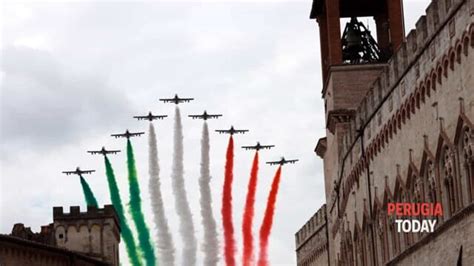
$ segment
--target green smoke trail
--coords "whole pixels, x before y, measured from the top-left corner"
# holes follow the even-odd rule
[[[129,178],[130,204],[130,211],[138,232],[138,237],[142,251],[148,266],[152,266],[156,265],[156,260],[154,252],[153,244],[151,243],[151,239],[150,232],[145,222],[143,213],[141,207],[140,189],[137,176],[132,144],[131,144],[130,140],[127,140],[127,162]]]
[[[80,180],[85,198],[87,206],[92,206],[98,208],[98,204],[96,199],[90,187],[85,179],[80,174]]]
[[[123,206],[115,176],[112,166],[107,156],[104,156],[105,160],[106,174],[108,182],[111,199],[112,203],[116,209],[120,222],[121,234],[125,243],[130,263],[134,266],[141,266],[142,262],[140,258],[132,231],[127,222]]]

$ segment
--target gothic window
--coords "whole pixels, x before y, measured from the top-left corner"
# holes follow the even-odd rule
[[[445,201],[449,211],[449,215],[452,216],[457,210],[458,205],[457,198],[458,194],[456,189],[457,185],[455,173],[455,158],[453,150],[449,146],[444,146],[440,158],[440,171],[441,179],[443,183],[445,194]]]
[[[410,233],[403,233],[403,250],[407,248],[411,245],[412,242]],[[400,202],[411,202],[409,193],[407,189],[403,189],[399,192],[401,192]],[[407,218],[409,218],[408,216]]]
[[[420,177],[416,174],[415,174],[412,176],[413,180],[413,198],[414,202],[418,202],[416,203],[422,202],[424,201],[423,194],[424,196],[424,192],[423,181],[421,177]]]
[[[426,195],[429,202],[433,203],[437,203],[438,202],[437,195],[437,186],[436,179],[435,170],[433,162],[429,160],[426,164],[426,167],[424,171],[424,175],[425,181],[427,185],[427,191]]]
[[[386,213],[382,211],[380,211],[378,217],[377,230],[377,234],[379,238],[380,246],[380,252],[382,261],[381,265],[389,260],[388,238],[387,232],[388,234],[386,219]]]
[[[390,230],[391,242],[393,252],[393,257],[395,257],[400,251],[400,241],[399,237],[400,235],[397,231],[395,224],[395,215],[393,215],[389,217],[388,221],[388,225]]]
[[[461,187],[463,190],[467,203],[471,203],[474,199],[474,157],[473,153],[474,147],[474,131],[468,127],[464,127],[462,133],[461,138],[459,141],[458,147],[460,155],[459,157],[460,161],[460,171]]]

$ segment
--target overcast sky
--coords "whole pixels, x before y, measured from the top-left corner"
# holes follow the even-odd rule
[[[0,176],[0,233],[9,233],[14,223],[22,222],[37,232],[42,225],[52,222],[52,206],[60,206],[85,205],[78,177],[61,175],[61,171],[80,167],[96,169],[97,173],[86,177],[101,205],[110,203],[102,158],[89,156],[85,151],[102,147],[125,149],[125,141],[112,139],[108,135],[129,129],[147,131],[147,123],[134,121],[131,117],[151,111],[171,117],[157,123],[162,185],[166,207],[178,253],[181,245],[178,233],[178,221],[171,192],[172,116],[174,106],[159,103],[157,98],[178,95],[197,98],[194,102],[180,106],[183,116],[205,110],[224,114],[220,120],[209,122],[212,130],[233,125],[250,130],[250,134],[235,137],[237,147],[257,142],[277,145],[274,150],[261,152],[262,161],[277,159],[281,156],[300,159],[299,163],[284,168],[269,253],[273,265],[295,265],[294,234],[324,202],[324,185],[321,160],[313,152],[317,139],[326,135],[321,87],[318,29],[315,21],[308,19],[312,1],[302,1],[163,1],[131,2],[97,1],[3,2],[1,10],[1,27]],[[184,122],[186,187],[191,204],[199,242],[203,242],[200,223],[198,183],[200,150],[199,145],[202,122],[185,118]],[[240,226],[252,153],[237,148],[235,159],[234,202],[234,220],[240,260],[241,243]],[[227,136],[211,134],[212,189],[216,219],[221,227],[220,204]],[[144,209],[149,227],[153,228],[148,189],[147,137],[132,140],[136,152]],[[257,236],[270,184],[275,168],[261,164],[256,206],[255,231]],[[404,0],[407,34],[428,4],[428,0]],[[124,202],[128,202],[128,186],[124,153],[111,158],[116,172]],[[120,255],[125,266],[128,262],[123,248]]]

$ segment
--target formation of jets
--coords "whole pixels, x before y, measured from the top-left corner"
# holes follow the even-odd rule
[[[151,121],[159,119],[163,119],[167,117],[167,115],[153,115],[152,112],[149,112],[148,115],[142,116],[135,116],[133,117],[139,120],[146,120]]]
[[[239,130],[235,129],[232,125],[231,128],[227,130],[214,130],[217,132],[221,134],[228,134],[232,135],[237,134],[244,134],[248,132],[250,130],[243,129],[245,130]]]
[[[217,119],[223,115],[221,114],[208,114],[207,111],[204,111],[204,113],[200,115],[188,115],[193,119],[200,119],[204,120],[213,119]]]
[[[71,175],[73,174],[81,176],[85,174],[91,174],[96,171],[94,170],[81,170],[80,167],[77,167],[76,170],[72,171],[63,171],[62,173],[66,174],[67,175]]]
[[[267,162],[267,164],[272,165],[284,165],[289,163],[292,164],[297,163],[295,162],[299,161],[298,159],[288,160],[287,160],[283,157],[281,157],[281,160],[277,161],[273,161]]]
[[[120,152],[120,150],[106,150],[105,147],[101,147],[103,148],[100,150],[86,151],[89,153],[93,155],[98,154],[106,155],[109,154],[116,154]]]
[[[274,145],[261,145],[260,142],[257,142],[257,144],[253,146],[242,146],[243,149],[248,150],[256,150],[258,151],[262,149],[270,149],[274,147]]]
[[[125,138],[130,139],[132,137],[138,137],[144,134],[144,132],[134,132],[136,133],[129,132],[128,128],[125,133],[119,134],[113,134],[110,136],[117,138]]]
[[[175,96],[171,98],[160,98],[159,100],[165,103],[173,103],[177,105],[181,103],[186,103],[194,100],[194,98],[180,98],[176,93]],[[232,125],[230,129],[220,130],[214,130],[220,134],[230,134],[231,136],[235,134],[245,134],[250,130],[244,129],[235,129]],[[206,110],[204,113],[199,115],[189,115],[190,118],[195,119],[200,119],[204,120],[213,119],[217,119],[223,115],[221,114],[208,114]],[[146,115],[140,116],[132,116],[139,120],[146,120],[150,121],[163,119],[167,117],[167,115],[155,115],[150,112]],[[129,139],[132,137],[138,137],[144,134],[144,132],[131,132],[127,129],[125,133],[117,134],[113,134],[110,136],[117,138],[125,138]],[[105,155],[110,154],[116,154],[120,152],[120,150],[108,150],[104,147],[100,150],[86,151],[92,155],[99,154]],[[248,150],[254,150],[258,151],[262,149],[270,149],[274,147],[274,145],[261,145],[259,141],[255,146],[242,146],[243,149]],[[81,176],[85,174],[90,174],[96,171],[94,170],[82,170],[78,167],[73,171],[63,171],[64,174],[69,175],[73,174]],[[279,165],[292,164],[296,163],[299,159],[287,160],[283,157],[278,161],[271,161],[266,164],[273,165]]]
[[[172,103],[176,104],[189,102],[195,99],[193,98],[180,98],[176,93],[175,96],[172,98],[160,98],[159,100],[165,103]]]

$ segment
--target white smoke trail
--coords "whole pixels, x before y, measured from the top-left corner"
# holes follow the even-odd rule
[[[219,258],[218,254],[220,253],[218,242],[218,238],[216,226],[216,222],[213,215],[212,206],[212,199],[210,185],[211,178],[210,173],[210,158],[209,154],[210,150],[209,133],[207,122],[204,122],[201,143],[201,163],[199,184],[201,197],[200,199],[202,222],[204,230],[204,239],[203,248],[205,257],[204,258],[204,265],[209,266],[213,266],[217,265]]]
[[[168,222],[165,213],[161,190],[159,161],[158,156],[157,142],[155,129],[152,123],[150,123],[149,130],[149,173],[150,177],[149,184],[149,190],[155,226],[157,242],[158,258],[159,265],[164,266],[174,266],[175,262],[175,249],[171,233],[170,232]]]
[[[187,198],[184,180],[183,153],[183,136],[181,118],[179,107],[176,107],[175,111],[174,140],[174,148],[172,174],[172,187],[175,198],[175,207],[180,220],[180,224],[179,228],[183,243],[182,258],[182,266],[193,266],[196,264],[197,242],[195,235],[195,231],[190,208]]]

